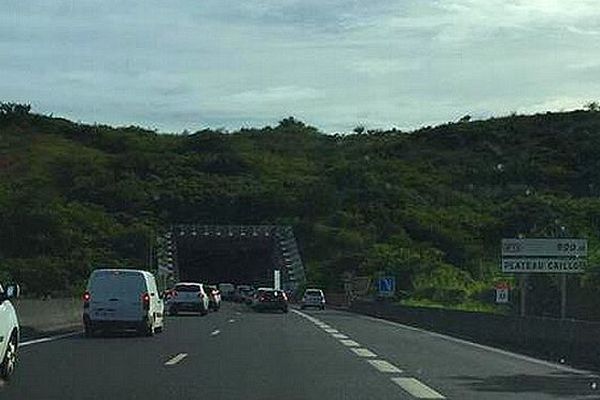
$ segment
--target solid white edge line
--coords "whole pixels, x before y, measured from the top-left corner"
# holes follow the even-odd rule
[[[67,333],[54,336],[44,337],[36,339],[29,340],[19,343],[19,347],[23,347],[35,344],[38,344],[53,341],[72,336],[78,335],[82,332],[69,332],[71,333]]]
[[[374,322],[378,322],[425,334],[434,337],[473,347],[518,359],[524,361],[557,369],[566,372],[589,375],[591,377],[600,377],[595,373],[587,370],[579,369],[543,360],[501,349],[477,343],[447,335],[435,332],[425,330],[420,328],[409,326],[396,322],[370,316],[360,315],[360,317]]]
[[[164,363],[164,365],[169,366],[174,365],[178,363],[188,356],[188,354],[186,353],[179,353]]]

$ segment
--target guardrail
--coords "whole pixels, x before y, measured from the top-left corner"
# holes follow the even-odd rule
[[[74,298],[62,298],[42,300],[40,299],[27,299],[22,298],[12,301],[17,311],[17,314],[21,328],[21,336],[25,338],[38,336],[45,333],[64,330],[75,329],[81,326],[82,310],[82,303],[80,299]]]
[[[381,302],[354,301],[349,308],[350,311],[373,316],[469,340],[547,359],[556,362],[596,369],[600,368],[600,350],[598,343],[600,336],[600,322],[532,317],[509,316],[483,313],[420,307],[411,307]]]

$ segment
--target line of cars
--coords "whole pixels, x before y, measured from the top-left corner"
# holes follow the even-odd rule
[[[154,275],[147,271],[127,269],[97,269],[91,273],[83,298],[83,322],[85,335],[90,337],[101,331],[114,330],[134,330],[143,335],[150,336],[164,329],[165,313],[176,315],[180,312],[193,311],[203,316],[210,311],[219,311],[222,299],[247,304],[257,311],[270,310],[279,310],[287,314],[289,307],[288,295],[284,291],[266,287],[255,289],[250,285],[235,285],[228,283],[222,283],[217,286],[194,282],[179,282],[172,289],[159,293]],[[19,285],[11,285],[4,289],[0,283],[0,379],[9,379],[16,366],[20,329],[15,309],[10,300],[19,297]],[[307,289],[300,302],[301,309],[313,307],[323,310],[325,306],[325,297],[321,289]]]
[[[221,304],[221,295],[216,286],[195,282],[179,282],[171,289],[160,293],[154,276],[149,272],[141,270],[123,269],[99,269],[92,272],[89,278],[86,291],[83,296],[83,316],[84,332],[86,336],[90,337],[102,332],[117,330],[135,330],[140,335],[151,336],[163,330],[166,314],[176,315],[180,312],[198,312],[202,317],[210,311],[218,311]]]
[[[256,289],[251,285],[241,285],[235,286],[230,283],[220,283],[219,288],[224,294],[224,299],[239,303],[244,303],[259,311],[272,309],[273,310],[280,310],[284,312],[288,312],[289,304],[288,294],[284,291],[266,287],[260,287]],[[309,288],[304,293],[300,301],[300,308],[305,309],[310,307],[322,310],[326,307],[325,295],[321,289]]]

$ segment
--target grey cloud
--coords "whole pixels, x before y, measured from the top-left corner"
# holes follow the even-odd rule
[[[393,126],[407,128],[455,119],[466,113],[482,116],[550,107],[569,108],[589,100],[600,91],[597,62],[600,53],[595,32],[600,32],[600,8],[592,1],[559,2],[547,0],[455,0],[439,1],[261,0],[245,2],[231,0],[129,1],[104,0],[50,1],[42,0],[10,1],[0,11],[0,91],[1,99],[32,102],[35,109],[90,122],[145,125],[171,132],[208,126],[234,128],[259,124],[271,124],[288,115],[296,115],[326,131],[347,130],[358,124],[383,128]]]

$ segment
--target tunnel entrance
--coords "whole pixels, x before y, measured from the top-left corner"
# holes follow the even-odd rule
[[[178,281],[193,281],[215,284],[219,283],[248,284],[256,286],[273,286],[274,270],[281,270],[281,282],[283,290],[295,291],[304,280],[304,270],[292,228],[287,226],[244,226],[222,225],[218,226],[198,225],[174,225],[157,237],[156,259],[159,274],[167,287]]]

